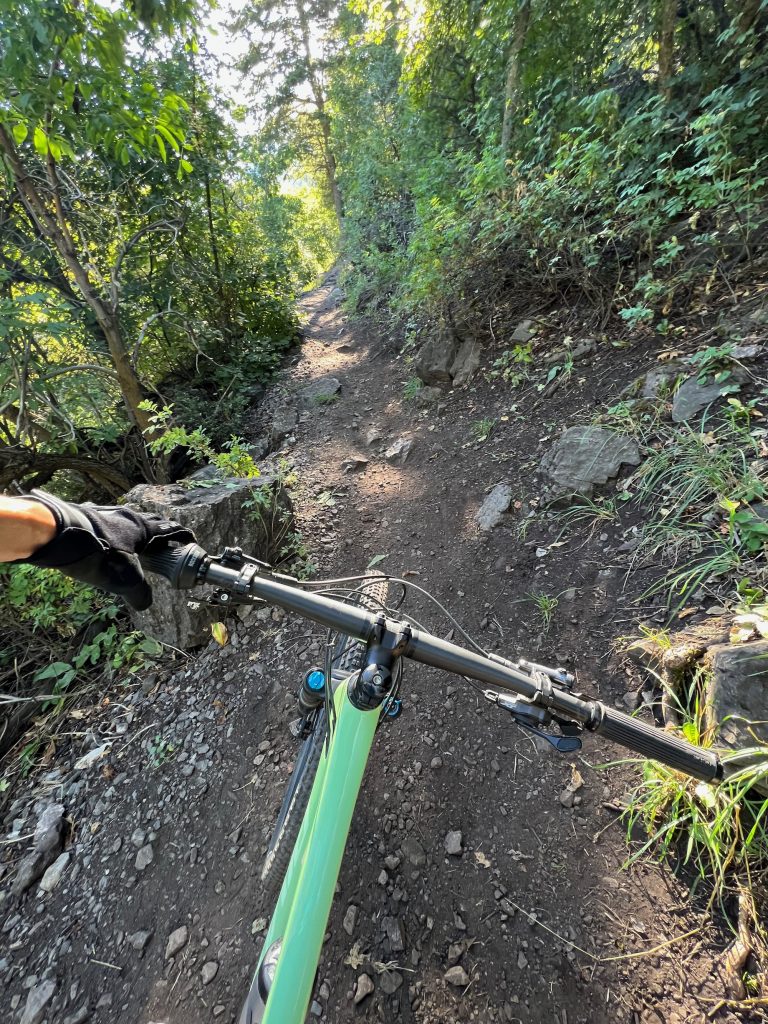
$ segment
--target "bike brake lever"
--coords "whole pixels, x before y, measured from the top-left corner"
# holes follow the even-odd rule
[[[582,748],[582,740],[573,732],[579,728],[575,723],[563,722],[559,719],[554,719],[565,734],[561,735],[548,732],[541,728],[541,724],[547,724],[553,717],[545,710],[518,698],[514,698],[490,689],[482,692],[485,698],[508,712],[518,727],[544,739],[560,753],[571,753]],[[540,721],[538,725],[532,724],[532,719]]]

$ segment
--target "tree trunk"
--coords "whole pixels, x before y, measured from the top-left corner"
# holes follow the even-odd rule
[[[323,144],[323,159],[327,182],[339,227],[342,228],[343,212],[343,202],[337,178],[337,166],[331,140],[331,130],[330,119],[326,110],[326,97],[311,53],[310,28],[304,4],[299,0],[296,6],[302,38],[308,77],[321,128]]]
[[[531,10],[531,0],[521,0],[515,19],[512,42],[506,65],[506,74],[501,142],[502,154],[506,162],[510,154],[514,115],[516,111],[520,74],[520,55],[525,42],[530,22]]]
[[[671,97],[671,82],[674,72],[674,40],[677,16],[677,0],[662,0],[659,15],[658,62],[658,85],[660,94],[667,100]]]
[[[100,328],[104,334],[117,374],[119,383],[130,418],[143,433],[150,427],[149,414],[138,408],[143,396],[138,378],[131,364],[129,355],[124,343],[116,310],[110,309],[97,293],[85,268],[79,260],[68,232],[64,231],[48,208],[35,183],[27,171],[12,139],[4,125],[0,124],[0,149],[5,155],[14,177],[14,184],[21,198],[39,225],[42,233],[53,244],[72,275],[85,301],[92,311]]]

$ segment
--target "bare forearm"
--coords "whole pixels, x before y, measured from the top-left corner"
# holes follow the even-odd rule
[[[58,526],[52,512],[40,502],[16,498],[0,496],[0,562],[12,561],[30,556],[36,550],[54,538]]]

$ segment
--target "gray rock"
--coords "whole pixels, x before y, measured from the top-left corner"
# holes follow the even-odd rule
[[[218,486],[186,488],[178,484],[158,486],[140,485],[128,493],[126,502],[143,511],[159,513],[192,529],[199,543],[208,550],[219,551],[226,545],[240,547],[248,553],[268,562],[274,562],[284,541],[285,534],[292,526],[292,508],[289,497],[277,477],[265,474],[253,480],[238,478],[223,480]],[[164,642],[182,648],[206,643],[210,638],[210,624],[221,618],[221,610],[201,602],[193,609],[160,577],[152,576],[154,599],[152,606],[144,611],[131,613],[135,627]],[[244,507],[244,503],[253,501],[255,492],[264,497],[263,505]]]
[[[203,966],[201,972],[202,981],[204,985],[210,984],[217,975],[219,968],[218,962],[214,961],[208,961]]]
[[[321,1004],[316,1000],[312,1000],[310,1007],[310,1013],[314,1016],[318,1018],[322,1016],[323,1012],[323,1008]]]
[[[357,980],[354,995],[354,1002],[356,1005],[362,1002],[368,996],[374,992],[374,984],[370,977],[366,974],[361,974]]]
[[[412,866],[417,867],[423,866],[426,862],[426,855],[423,848],[417,839],[413,836],[407,836],[403,841],[401,845],[402,852]]]
[[[495,485],[484,500],[475,517],[479,529],[484,532],[489,532],[502,522],[503,516],[508,510],[512,502],[513,493],[512,488],[508,483],[500,482]]]
[[[357,922],[358,908],[355,904],[350,904],[345,913],[342,924],[345,932],[350,936],[352,936]]]
[[[385,436],[379,428],[375,427],[371,427],[366,434],[366,444],[370,447],[381,441]]]
[[[154,856],[153,848],[151,844],[146,844],[137,852],[135,860],[135,868],[139,871],[143,871],[153,862]]]
[[[70,852],[64,852],[46,870],[40,882],[39,888],[46,892],[51,892],[58,885],[69,862],[70,856]]]
[[[11,890],[13,895],[17,897],[21,895],[40,878],[55,857],[55,852],[49,852],[37,850],[33,850],[20,861],[14,879]]]
[[[305,408],[310,408],[325,404],[333,399],[341,391],[341,383],[337,377],[327,376],[313,381],[300,390],[299,399],[301,406]]]
[[[186,925],[183,925],[173,931],[170,935],[167,942],[165,953],[165,959],[168,959],[176,955],[188,942],[188,929]]]
[[[385,457],[387,461],[393,463],[398,462],[402,464],[406,461],[414,445],[414,440],[407,438],[399,438],[385,451]]]
[[[149,930],[141,930],[127,936],[127,942],[132,948],[142,956],[153,935],[153,931]]]
[[[461,345],[450,368],[450,372],[454,386],[461,386],[468,382],[477,371],[480,365],[482,347],[475,339],[467,339]]]
[[[710,726],[718,728],[717,741],[733,749],[753,747],[757,741],[768,744],[768,641],[759,641],[739,645],[723,644],[710,647],[706,655],[706,663],[709,669],[708,698],[706,706]]]
[[[453,329],[446,327],[423,344],[417,353],[414,360],[414,369],[417,375],[427,384],[452,383],[452,378],[451,370],[460,346],[460,340]]]
[[[700,382],[697,376],[691,376],[682,382],[674,395],[672,405],[672,421],[679,423],[689,420],[721,397],[724,388],[728,384],[720,384],[713,381],[704,383]]]
[[[46,1014],[46,1009],[56,990],[56,982],[52,980],[47,980],[32,988],[29,992],[20,1024],[40,1024]]]
[[[464,968],[460,965],[455,965],[445,972],[444,979],[448,984],[458,987],[464,987],[469,984],[470,979]]]
[[[279,407],[273,415],[270,430],[270,436],[272,444],[277,445],[294,432],[298,422],[299,413],[296,407],[288,404],[284,404]]]
[[[682,364],[678,362],[668,362],[651,368],[646,374],[642,382],[640,395],[642,399],[656,400],[661,396],[662,392],[666,392],[671,386],[676,377],[682,372]]]
[[[39,818],[34,832],[33,845],[36,850],[45,851],[59,851],[62,843],[64,826],[64,806],[58,802],[47,806]]]
[[[525,344],[534,336],[531,330],[534,321],[530,319],[526,319],[518,323],[511,337],[512,343]]]
[[[403,951],[405,947],[401,923],[399,919],[391,916],[385,916],[382,920],[382,926],[389,943],[392,952],[394,953]]]
[[[446,853],[451,856],[461,856],[463,849],[463,837],[461,831],[457,830],[451,830],[446,835],[444,841],[444,848]]]
[[[328,303],[331,304],[338,305],[345,301],[346,296],[343,290],[337,286],[330,291],[328,298]]]
[[[146,839],[146,832],[140,828],[136,828],[131,836],[131,843],[138,849],[145,845]]]
[[[551,498],[559,498],[574,494],[591,495],[597,485],[603,484],[617,476],[623,465],[638,466],[641,458],[637,443],[631,438],[596,426],[577,426],[567,429],[540,461],[539,472],[545,480],[547,496]]]
[[[90,1009],[87,1002],[76,1011],[63,1019],[62,1024],[82,1024],[90,1018]]]
[[[361,471],[369,464],[369,460],[366,458],[357,456],[346,460],[342,464],[342,471],[345,473],[351,473]]]
[[[382,991],[388,995],[394,994],[402,985],[403,981],[402,976],[398,971],[393,971],[387,970],[381,975],[379,984]]]
[[[423,386],[416,394],[414,400],[417,405],[423,407],[427,407],[440,400],[443,396],[443,392],[438,386]]]

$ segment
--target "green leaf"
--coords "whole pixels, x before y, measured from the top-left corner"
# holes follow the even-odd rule
[[[162,137],[159,133],[156,133],[154,137],[156,144],[162,160],[165,164],[167,161],[167,153],[164,141]]]
[[[37,153],[42,156],[47,156],[48,150],[48,142],[46,134],[42,128],[39,125],[35,127],[33,137],[33,144]]]
[[[138,646],[142,652],[151,656],[157,656],[161,655],[163,651],[163,647],[161,643],[152,637],[145,637]]]
[[[381,563],[383,561],[388,557],[388,554],[380,554],[375,556],[374,556],[368,564],[366,568],[370,569]]]
[[[71,672],[73,676],[75,671],[71,664],[63,662],[55,662],[36,673],[34,677],[36,681],[40,681],[52,678],[56,678],[64,676]]]
[[[28,135],[28,126],[22,123],[18,123],[13,126],[13,136],[17,145],[20,145],[24,142]]]

